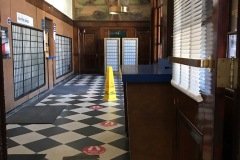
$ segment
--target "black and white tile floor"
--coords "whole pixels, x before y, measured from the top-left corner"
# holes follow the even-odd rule
[[[13,124],[7,124],[8,154],[46,154],[45,160],[61,160],[65,157],[69,157],[84,154],[93,155],[97,154],[100,160],[129,160],[128,149],[128,139],[126,138],[124,124],[125,126],[122,86],[121,79],[115,77],[115,85],[118,101],[112,102],[103,102],[105,77],[104,76],[90,75],[79,75],[69,81],[61,86],[62,90],[74,86],[74,88],[89,87],[86,93],[76,94],[78,93],[60,94],[55,93],[49,95],[34,106],[55,105],[66,105],[66,107],[53,124],[31,124],[27,125]]]

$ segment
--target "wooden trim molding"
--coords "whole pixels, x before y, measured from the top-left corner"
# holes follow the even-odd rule
[[[182,64],[191,66],[195,67],[206,68],[212,68],[214,63],[215,62],[211,59],[192,59],[184,58],[176,57],[172,57],[170,56],[169,58],[170,62]]]
[[[150,29],[150,25],[151,25],[150,21],[135,21],[137,22],[133,21],[84,21],[74,20],[74,25],[80,28],[83,27],[95,27],[93,28],[98,27],[126,27],[124,28],[129,27],[145,27]]]
[[[53,6],[52,5],[48,3],[43,0],[27,0],[25,1],[48,13],[63,21],[72,26],[73,26],[73,20],[61,12]]]

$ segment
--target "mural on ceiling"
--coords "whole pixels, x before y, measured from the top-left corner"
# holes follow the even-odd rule
[[[75,0],[75,20],[92,21],[150,21],[151,19],[151,7],[150,0],[119,0],[119,3],[118,0]],[[108,7],[114,5],[118,5],[118,4],[126,6],[130,7],[129,8],[129,12],[127,13],[120,14],[114,15],[110,15],[108,12]]]

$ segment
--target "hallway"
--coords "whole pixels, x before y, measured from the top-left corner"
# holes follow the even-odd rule
[[[124,103],[121,78],[115,77],[115,85],[118,101],[112,102],[107,102],[103,101],[105,77],[96,75],[78,75],[67,82],[59,85],[39,100],[33,102],[27,106],[33,105],[36,107],[43,106],[47,107],[64,105],[65,107],[61,114],[57,118],[53,124],[7,124],[7,139],[9,160],[11,155],[20,154],[24,155],[31,154],[46,156],[44,160],[66,160],[83,159],[118,160],[128,160],[128,139],[126,138],[125,131]],[[89,152],[89,154],[93,154],[99,151],[99,159],[97,155],[87,155],[82,152]]]

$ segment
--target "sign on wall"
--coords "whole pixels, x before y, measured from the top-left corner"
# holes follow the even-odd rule
[[[8,28],[6,27],[1,27],[1,31],[2,43],[1,41],[2,45],[2,57],[5,58],[10,58],[10,52],[9,41],[8,32]]]
[[[21,24],[27,25],[33,27],[33,18],[26,15],[22,14],[18,12],[17,13],[17,22]]]

